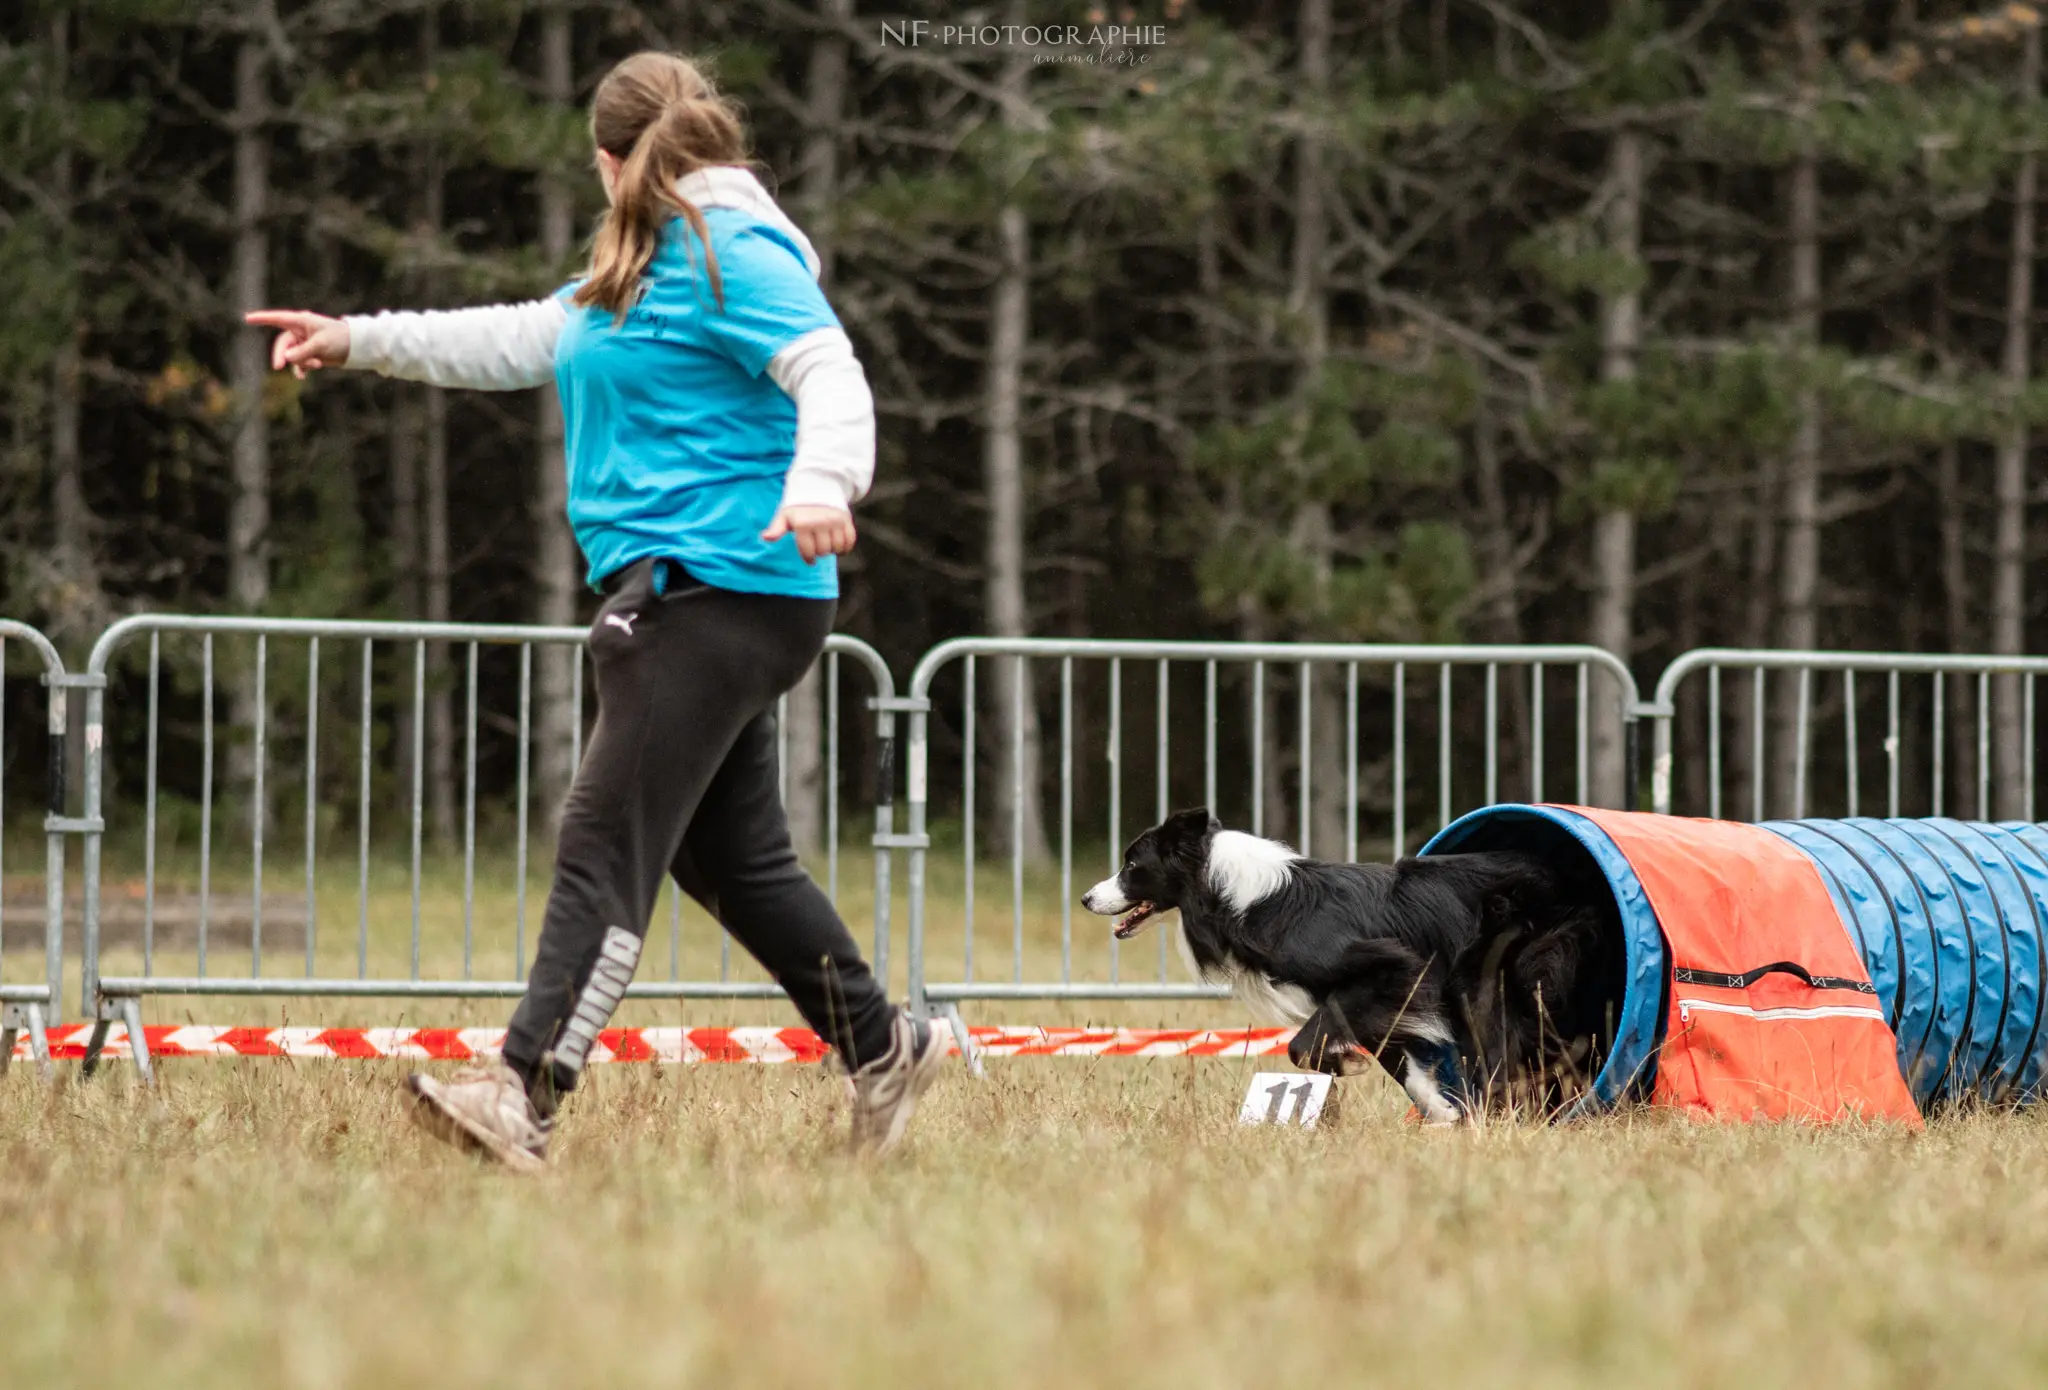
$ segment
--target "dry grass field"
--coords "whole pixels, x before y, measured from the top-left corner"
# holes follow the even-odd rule
[[[1341,1082],[1339,1111],[1317,1131],[1240,1129],[1233,1120],[1250,1071],[1282,1061],[994,1060],[980,1083],[956,1066],[935,1092],[904,1150],[879,1165],[843,1153],[836,1081],[819,1067],[600,1067],[565,1116],[551,1173],[523,1181],[427,1143],[404,1119],[396,1063],[172,1061],[153,1095],[119,1065],[86,1084],[68,1067],[50,1088],[20,1066],[0,1081],[0,1362],[8,1384],[231,1387],[1116,1386],[1908,1387],[2048,1384],[2048,1115],[1978,1115],[1936,1122],[1919,1137],[1880,1129],[1702,1128],[1644,1113],[1576,1126],[1421,1131],[1381,1078]],[[503,1003],[154,1000],[151,1022],[501,1022]],[[1230,1010],[1015,1004],[971,1010],[977,1021],[1244,1022]],[[372,883],[372,965],[402,968],[409,953],[410,889],[403,873],[379,862]],[[320,967],[353,974],[354,883],[339,869],[322,877]],[[425,973],[460,969],[460,896],[438,871],[424,899]],[[477,974],[503,974],[509,894],[494,871],[479,902]],[[784,1008],[697,1003],[635,1006],[635,1022],[786,1020]],[[1046,884],[1032,884],[1025,936],[1033,969],[1058,968],[1060,915]],[[1009,902],[990,892],[979,962],[1007,974]],[[958,887],[937,867],[936,950],[960,951]],[[717,968],[710,923],[686,917],[685,973]],[[1075,918],[1076,961],[1101,973],[1100,924]],[[190,969],[189,944],[165,938],[157,968]],[[130,943],[112,949],[116,969],[140,964]],[[34,974],[34,960],[10,952],[9,975]]]
[[[1379,1081],[1352,1082],[1336,1118],[1314,1132],[1237,1128],[1233,1112],[1251,1062],[997,1062],[980,1084],[956,1070],[940,1085],[905,1150],[876,1166],[839,1150],[835,1085],[816,1067],[603,1068],[566,1116],[551,1173],[523,1181],[430,1145],[402,1118],[391,1064],[172,1062],[159,1095],[141,1093],[125,1072],[45,1089],[19,1067],[0,1086],[0,1322],[9,1384],[167,1386],[1161,1386],[2033,1386],[2048,1380],[2048,1326],[2038,1308],[2048,1257],[2048,1121],[2025,1115],[1959,1118],[1916,1137],[1878,1130],[1705,1129],[1646,1115],[1575,1127],[1418,1131]]]

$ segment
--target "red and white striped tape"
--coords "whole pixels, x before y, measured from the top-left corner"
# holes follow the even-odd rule
[[[503,1028],[239,1028],[194,1026],[148,1026],[145,1031],[151,1053],[157,1057],[258,1056],[304,1058],[459,1060],[496,1056],[506,1035]],[[974,1044],[985,1056],[1118,1057],[1211,1057],[1242,1058],[1284,1055],[1292,1029],[1197,1030],[971,1027]],[[828,1051],[816,1034],[803,1028],[740,1027],[720,1028],[647,1027],[606,1029],[588,1059],[593,1062],[816,1062]],[[48,1029],[52,1056],[59,1060],[82,1058],[92,1024],[65,1024]],[[111,1027],[102,1054],[114,1059],[130,1056],[126,1029],[117,1023]],[[26,1060],[31,1054],[26,1034],[17,1037],[13,1056]],[[950,1047],[952,1034],[941,1025]]]

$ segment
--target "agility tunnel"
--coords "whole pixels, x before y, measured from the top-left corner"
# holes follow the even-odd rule
[[[2043,1086],[2044,939],[2048,931],[2048,827],[1950,820],[1816,819],[1749,824],[1545,805],[1504,805],[1473,812],[1438,833],[1421,854],[1515,849],[1544,856],[1579,893],[1613,904],[1613,1041],[1577,1114],[1645,1100],[1714,1119],[1883,1117],[1917,1123],[1919,1115],[1961,1102],[2030,1103]]]

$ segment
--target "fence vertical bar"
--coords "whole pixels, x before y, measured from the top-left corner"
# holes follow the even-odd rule
[[[1122,662],[1120,658],[1110,662],[1107,759],[1108,769],[1108,813],[1107,854],[1110,873],[1114,874],[1119,863],[1122,764],[1121,753],[1121,682]],[[1120,979],[1120,943],[1112,933],[1110,941],[1110,972],[1112,983]]]
[[[2035,674],[2029,671],[2023,678],[2023,818],[2030,823],[2034,823],[2035,756]]]
[[[682,891],[672,878],[667,888],[671,906],[670,921],[670,980],[681,979],[680,962],[681,942],[681,907]]]
[[[1260,660],[1253,663],[1251,764],[1252,774],[1252,832],[1256,837],[1264,832],[1264,731],[1265,715],[1264,706],[1265,662]]]
[[[84,900],[82,926],[81,1017],[94,1022],[94,1036],[104,1039],[106,1011],[98,992],[103,842],[104,830],[85,833],[83,847]],[[94,731],[103,731],[105,687],[89,685],[85,692],[85,726],[88,752],[85,760],[82,814],[90,822],[102,818],[105,743],[102,735],[98,751],[92,749]],[[49,920],[60,921],[64,903],[62,876],[64,846],[61,835],[47,836],[45,900]],[[54,750],[61,747],[68,725],[68,700],[64,706],[51,701],[49,735]],[[50,984],[61,988],[61,951],[52,954]],[[53,1016],[59,1008],[59,999],[54,994],[49,1002]]]
[[[923,1018],[930,1013],[925,996],[925,953],[927,850],[921,843],[927,828],[927,796],[929,711],[913,703],[908,716],[906,761],[907,807],[906,833],[911,842],[908,865],[908,1003],[913,1013]],[[915,683],[909,693],[914,698],[927,693]],[[973,761],[975,747],[970,741],[966,750],[967,761]]]
[[[1220,815],[1217,805],[1218,782],[1217,771],[1217,721],[1218,715],[1217,662],[1213,659],[1206,662],[1205,675],[1204,766],[1205,770],[1204,792],[1205,802],[1213,815]]]
[[[1406,825],[1407,796],[1406,775],[1405,702],[1405,663],[1397,662],[1393,666],[1392,755],[1392,860],[1397,861],[1405,855],[1407,834]]]
[[[1978,820],[1987,822],[1991,817],[1990,794],[1990,751],[1989,728],[1990,676],[1989,672],[1980,672],[1978,678],[1977,705],[1977,726]]]
[[[1722,737],[1720,664],[1709,666],[1709,707],[1708,730],[1709,756],[1709,817],[1718,821],[1722,815]]]
[[[874,734],[876,755],[873,800],[873,840],[895,837],[895,789],[898,715],[895,709],[875,709]],[[874,958],[877,979],[888,980],[892,894],[893,849],[887,843],[871,844]],[[896,692],[885,665],[876,677],[878,695],[893,698]]]
[[[410,840],[411,916],[410,979],[420,979],[422,931],[422,854],[424,807],[424,757],[426,645],[423,639],[415,641],[412,713]]]
[[[1897,818],[1900,813],[1901,768],[1901,696],[1900,673],[1895,670],[1889,673],[1887,694],[1888,716],[1886,745],[1887,757],[1887,775],[1888,817]]]
[[[1576,696],[1575,755],[1576,795],[1580,805],[1590,804],[1590,705],[1590,669],[1582,662],[1576,667]]]
[[[1544,779],[1544,663],[1532,663],[1531,678],[1531,706],[1530,801],[1539,805],[1543,801]]]
[[[828,895],[836,904],[839,895],[840,755],[839,720],[840,716],[839,652],[831,651],[826,654],[826,700],[827,704],[826,757],[827,804],[826,844]]]
[[[146,737],[144,921],[143,930],[144,976],[153,975],[153,941],[155,921],[155,888],[159,727],[160,633],[152,631],[150,638],[150,657],[148,681],[148,725]]]
[[[60,1020],[63,1007],[64,932],[66,832],[51,828],[46,818],[44,834],[44,956],[46,1000],[39,1006],[32,1006],[29,1017],[30,1047],[40,1070],[47,1079],[50,1061],[46,1029]],[[45,712],[46,816],[62,818],[68,812],[70,772],[64,761],[72,710],[68,684],[58,683],[65,673],[54,653],[41,653],[44,667]],[[102,730],[94,720],[96,708],[88,698],[85,759],[88,777],[99,765],[106,749]],[[92,861],[93,877],[86,886],[86,897],[97,897],[99,861]],[[97,986],[89,968],[81,968],[82,981]],[[0,650],[0,683],[4,683],[5,653]]]
[[[1170,794],[1170,668],[1168,660],[1162,658],[1157,662],[1156,711],[1156,745],[1155,768],[1157,814],[1155,823],[1163,823],[1169,814]],[[1158,975],[1163,983],[1166,976],[1166,956],[1165,931],[1154,931],[1157,938]]]
[[[520,647],[518,732],[517,736],[515,882],[515,976],[525,971],[524,943],[527,914],[527,887],[529,844],[530,767],[531,761],[533,643],[521,642]]]
[[[1346,862],[1356,862],[1358,858],[1358,757],[1358,664],[1354,661],[1347,664],[1346,727]]]
[[[581,648],[576,648],[572,661],[572,755],[571,770],[580,769],[584,731],[583,706],[583,653]]]
[[[1751,771],[1753,811],[1752,822],[1760,822],[1764,820],[1765,784],[1767,774],[1765,760],[1765,669],[1760,666],[1754,669],[1752,687],[1752,734]]]
[[[465,791],[464,824],[463,979],[473,979],[473,959],[478,713],[478,643],[472,641],[467,644],[467,657]]]
[[[1844,669],[1843,674],[1845,710],[1846,769],[1848,816],[1855,819],[1860,813],[1857,718],[1854,669]]]
[[[963,979],[974,979],[975,893],[977,843],[975,829],[977,751],[977,659],[971,654],[965,660],[963,674],[963,855],[965,930]]]
[[[369,846],[371,807],[371,764],[373,697],[373,642],[366,638],[362,645],[359,766],[359,901],[358,924],[358,978],[367,978],[367,958],[369,886]]]
[[[1795,818],[1803,819],[1806,814],[1807,785],[1810,744],[1810,703],[1812,676],[1811,668],[1801,668],[1798,674],[1795,731],[1794,810]]]
[[[1297,809],[1298,850],[1305,856],[1312,855],[1312,758],[1311,735],[1314,669],[1311,663],[1301,662],[1298,669],[1298,786]]]
[[[1439,801],[1437,826],[1439,830],[1451,823],[1452,813],[1452,665],[1447,662],[1440,664],[1439,699]]]
[[[778,798],[786,807],[788,799],[788,757],[787,752],[788,698],[786,694],[777,698],[775,719],[776,727],[775,743],[777,768]]]
[[[1498,665],[1489,661],[1485,667],[1485,805],[1497,804],[1498,768]]]
[[[1011,858],[1013,935],[1013,979],[1021,983],[1023,975],[1024,821],[1026,764],[1023,732],[1029,674],[1028,657],[1014,657],[1011,720]]]
[[[260,978],[263,916],[263,883],[264,831],[268,813],[265,791],[267,716],[267,635],[259,634],[257,638],[253,727],[254,749],[253,795],[251,811],[252,871],[251,977]]]
[[[67,808],[63,801],[63,783],[61,773],[54,760],[62,757],[61,746],[65,731],[59,725],[58,705],[69,695],[64,687],[49,684],[50,671],[45,672],[48,757],[52,760],[51,770],[59,774],[50,779],[47,814],[62,816]],[[0,637],[0,750],[5,748],[5,704],[4,693],[7,640]],[[5,893],[0,890],[0,963],[5,960]],[[4,885],[4,834],[0,834],[0,885]],[[0,826],[4,826],[5,786],[0,784]],[[52,987],[50,1006],[53,1013],[58,1008],[58,984]],[[11,1050],[0,1054],[0,1071],[4,1071],[11,1057]],[[14,1045],[11,1033],[0,1036],[0,1041],[9,1050]],[[46,937],[50,923],[46,921]]]
[[[202,779],[200,843],[200,896],[197,932],[197,973],[202,979],[207,975],[210,917],[210,861],[213,784],[214,716],[214,663],[213,636],[209,632],[202,639],[203,694]]]
[[[1062,658],[1061,677],[1061,845],[1060,853],[1061,953],[1062,983],[1071,982],[1072,912],[1072,865],[1073,719],[1072,715],[1073,673],[1072,657]]]
[[[1933,742],[1931,758],[1932,764],[1931,814],[1938,819],[1943,815],[1946,770],[1944,766],[1945,734],[1945,712],[1944,708],[1946,677],[1944,673],[1936,672],[1933,679],[1932,720]]]
[[[316,858],[317,854],[319,662],[320,639],[315,637],[309,640],[306,748],[305,807],[305,883],[306,899],[304,923],[306,978],[313,978],[316,973]]]

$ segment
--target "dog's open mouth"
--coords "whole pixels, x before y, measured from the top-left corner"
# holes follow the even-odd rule
[[[1135,934],[1158,910],[1154,904],[1149,902],[1141,902],[1117,920],[1113,935],[1119,939],[1125,939]]]

